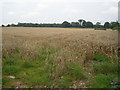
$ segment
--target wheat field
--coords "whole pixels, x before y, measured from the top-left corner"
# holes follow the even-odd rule
[[[112,52],[116,52],[116,50],[118,43],[118,33],[117,31],[109,30],[101,30],[85,29],[67,28],[41,28],[23,27],[5,27],[4,29],[3,27],[2,35],[3,45],[3,49],[11,49],[11,50],[15,48],[16,47],[23,49],[23,51],[31,50],[36,47],[39,46],[44,43],[47,43],[53,46],[54,47],[56,47],[64,49],[69,49],[75,51],[76,51],[80,54],[84,54],[85,52],[92,53],[92,52],[97,51],[104,51],[102,52],[110,55],[115,54]],[[93,51],[91,52],[89,51]]]
[[[65,68],[63,67],[67,64],[66,63],[77,61],[80,65],[83,65],[85,73],[89,75],[90,77],[88,77],[88,80],[84,80],[80,79],[74,81],[74,84],[70,84],[69,88],[70,87],[75,88],[84,88],[88,87],[88,86],[87,82],[91,81],[89,79],[93,74],[91,74],[89,68],[92,68],[92,64],[90,64],[92,61],[94,57],[94,55],[99,54],[103,54],[110,58],[117,56],[118,36],[118,32],[110,29],[104,30],[97,30],[86,28],[51,28],[33,27],[3,27],[2,30],[2,50],[3,56],[2,54],[3,60],[7,58],[11,58],[16,51],[17,50],[21,51],[20,52],[19,54],[20,58],[27,60],[35,59],[40,56],[42,55],[40,49],[41,48],[45,46],[47,46],[61,51],[54,53],[54,57],[52,62],[53,66],[54,64],[56,65],[56,69],[52,73],[53,80],[57,80],[62,74],[67,72]],[[14,84],[22,88],[27,87],[29,86],[20,79],[18,78],[12,82]],[[34,85],[31,87],[62,87],[62,84],[55,84],[55,86],[52,82],[52,85],[48,86],[46,85],[40,86],[42,85]],[[5,78],[10,75],[5,74],[5,75],[2,76]],[[3,87],[12,87],[8,85]],[[48,55],[47,53],[46,56]],[[63,86],[64,88],[64,83]]]

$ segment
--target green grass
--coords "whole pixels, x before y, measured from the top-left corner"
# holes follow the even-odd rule
[[[35,66],[31,63],[33,61],[30,60],[26,60],[25,62],[24,60],[21,66],[23,68],[30,68]]]
[[[93,60],[98,61],[108,61],[110,59],[105,55],[99,54],[95,54],[97,55],[94,55]]]
[[[14,80],[6,78],[2,78],[2,87],[10,87],[8,88],[12,87],[10,88],[15,88],[15,85],[12,83],[10,83],[14,81]]]
[[[72,62],[68,64],[68,72],[73,78],[80,79],[84,79],[85,77],[82,67],[80,66],[81,65],[76,62]]]
[[[11,81],[9,79],[5,78],[2,79],[2,84],[5,85],[9,83]]]
[[[6,75],[15,75],[16,76],[21,70],[21,68],[20,67],[16,65],[12,66],[8,65],[4,65],[6,66],[3,66],[3,74]]]
[[[68,75],[64,75],[63,77],[62,75],[62,79],[61,77],[57,82],[58,87],[65,88],[70,88],[68,87],[73,85],[73,83],[74,79]]]
[[[116,73],[118,72],[118,66],[116,64],[107,62],[99,62],[101,63],[97,63],[93,65],[93,70],[95,74],[103,74]]]
[[[49,46],[46,46],[45,44],[45,46],[41,48],[41,54],[44,55],[48,55],[53,54],[59,51],[57,50],[59,49],[55,49]]]
[[[111,84],[113,79],[117,76],[115,75],[109,74],[111,75],[97,75],[91,84],[90,88],[111,88],[113,86]]]
[[[45,73],[41,72],[43,73],[34,72],[31,72],[30,71],[29,76],[27,76],[24,80],[28,85],[33,86],[33,87],[37,85],[44,86],[50,86],[51,84],[51,78],[50,73],[45,72],[47,73],[43,72]]]
[[[86,76],[88,76],[88,72],[84,71],[87,69],[85,69],[83,70],[84,67],[80,65],[77,61],[69,62],[66,63],[64,67],[66,71],[61,74],[59,74],[59,71],[56,71],[57,67],[56,61],[55,63],[54,60],[54,56],[59,50],[52,48],[49,46],[45,46],[40,49],[40,53],[38,58],[28,60],[23,58],[20,58],[19,53],[20,55],[20,51],[18,50],[16,50],[15,54],[12,54],[12,56],[8,58],[3,58],[3,69],[2,67],[3,73],[3,77],[4,75],[3,82],[3,87],[14,87],[13,82],[15,80],[19,80],[24,83],[29,87],[33,87],[39,86],[43,87],[45,86],[50,87],[55,85],[57,87],[64,88],[68,88],[74,84],[74,81],[78,81],[80,80],[84,82],[87,80],[85,79],[91,78]],[[90,87],[95,87],[99,88],[106,87],[110,87],[110,82],[114,77],[116,75],[112,75],[112,73],[117,74],[118,68],[117,70],[116,59],[115,57],[111,62],[107,56],[99,54],[98,54],[94,56],[94,60],[96,60],[92,62],[95,62],[93,66],[93,68],[89,68],[90,67],[86,65],[86,68],[90,69],[90,70],[94,71],[90,73],[94,76],[96,76],[94,80],[93,79],[91,83],[88,83],[92,86]],[[8,76],[15,76],[15,79],[11,79],[5,78]],[[57,79],[56,77],[55,75],[57,75]],[[91,62],[90,64],[92,64]],[[111,63],[112,62],[114,63]]]
[[[50,86],[52,83],[51,77],[52,78],[51,74],[52,74],[51,70],[55,69],[55,65],[54,67],[52,63],[53,59],[53,56],[55,52],[56,54],[57,50],[49,47],[44,47],[42,48],[40,53],[41,53],[39,58],[28,60],[21,59],[19,56],[20,51],[18,50],[16,50],[15,54],[11,54],[13,55],[9,58],[4,58],[3,63],[3,76],[10,76],[8,75],[15,76],[17,80],[18,79],[29,85],[33,87],[37,85],[44,86]],[[11,81],[6,78],[4,78],[3,85],[4,86],[6,85],[8,81],[10,81],[12,83]]]

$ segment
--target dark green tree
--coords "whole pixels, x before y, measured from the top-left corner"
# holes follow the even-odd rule
[[[10,27],[10,24],[8,24],[7,27]]]
[[[83,20],[82,25],[83,28],[87,27],[87,24],[85,20]]]
[[[63,28],[64,27],[71,27],[71,24],[69,22],[65,21],[62,23]]]
[[[109,22],[105,22],[104,27],[105,28],[111,28],[111,26]]]
[[[111,22],[111,28],[118,27],[119,27],[119,23],[117,22]]]
[[[2,25],[2,27],[5,27],[5,25]]]
[[[99,22],[97,22],[95,26],[97,28],[101,28],[101,23]]]
[[[93,26],[94,26],[92,22],[88,21],[87,23],[86,21],[86,27],[89,28],[93,28]]]
[[[79,23],[77,22],[71,22],[71,26],[74,27],[80,27]]]
[[[79,19],[78,21],[81,27],[82,27],[82,25],[83,19]]]

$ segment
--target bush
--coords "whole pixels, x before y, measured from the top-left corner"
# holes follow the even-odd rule
[[[96,54],[95,56],[94,54],[93,60],[98,61],[108,61],[110,59],[106,56],[101,54]]]

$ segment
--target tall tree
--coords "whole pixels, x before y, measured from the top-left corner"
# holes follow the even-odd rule
[[[95,26],[96,28],[100,28],[101,27],[101,23],[99,22],[97,22]]]
[[[93,28],[93,26],[94,26],[92,22],[88,21],[87,23],[86,21],[86,27],[89,28]]]
[[[2,27],[5,27],[5,25],[2,25]]]
[[[62,23],[63,28],[64,27],[71,27],[71,24],[69,22],[65,21]]]
[[[119,23],[117,22],[111,22],[111,28],[118,27],[119,27]]]
[[[84,20],[83,19],[82,26],[84,29],[87,25],[86,21]]]
[[[109,22],[105,22],[104,27],[105,28],[111,28],[111,26]]]
[[[78,22],[71,22],[72,27],[80,27],[80,26]]]
[[[78,21],[80,25],[81,27],[82,25],[83,19],[79,19]]]

